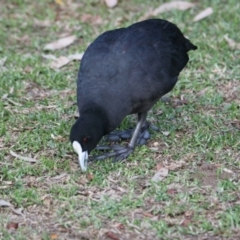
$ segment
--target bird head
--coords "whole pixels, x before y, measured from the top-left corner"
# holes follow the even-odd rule
[[[87,166],[88,156],[92,150],[96,147],[98,143],[101,139],[104,134],[102,129],[99,125],[98,119],[90,119],[83,117],[79,117],[75,123],[72,127],[70,134],[70,140],[74,149],[74,150],[78,155],[78,160],[82,171],[86,171],[87,170]]]

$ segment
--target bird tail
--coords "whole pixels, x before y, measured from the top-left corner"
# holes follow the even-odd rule
[[[191,50],[196,50],[198,47],[193,44],[187,39],[186,38],[185,44],[185,48],[187,52]]]

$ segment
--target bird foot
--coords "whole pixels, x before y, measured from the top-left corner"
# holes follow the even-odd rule
[[[102,160],[110,157],[114,157],[113,162],[121,161],[125,159],[133,152],[134,148],[127,146],[128,147],[124,146],[118,145],[115,145],[111,146],[97,146],[96,149],[99,150],[103,151],[108,150],[112,151],[99,156],[94,157],[93,160]]]
[[[127,140],[131,139],[132,135],[133,135],[134,129],[127,129],[129,130],[118,131],[114,131],[109,134],[110,135],[105,136],[105,141],[112,142],[118,142],[123,140]],[[156,131],[159,132],[159,128],[156,126],[147,122],[146,123],[142,128],[139,136],[137,141],[137,145],[145,145],[147,141],[148,140],[149,140],[151,136],[149,130],[150,128],[152,131]]]
[[[118,131],[114,131],[109,134],[110,135],[105,136],[105,140],[111,142],[115,142],[123,140],[127,140],[131,138],[133,133],[134,129],[127,129],[129,130]]]
[[[127,146],[115,145],[109,146],[101,145],[96,147],[96,150],[103,151],[109,151],[99,156],[93,157],[92,160],[102,160],[107,158],[114,157],[113,162],[121,161],[125,159],[133,152],[134,148],[134,147]],[[149,132],[149,128],[150,129],[154,131],[159,131],[159,128],[154,125],[150,124],[146,122],[141,129],[141,130],[136,142],[136,145],[145,145],[150,138],[151,136]],[[134,131],[134,129],[127,129],[129,130],[119,131],[114,131],[105,137],[105,141],[116,142],[118,141],[131,139]]]

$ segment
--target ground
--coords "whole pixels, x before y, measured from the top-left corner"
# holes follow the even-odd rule
[[[181,74],[179,81],[173,91],[152,109],[149,120],[160,128],[160,132],[152,134],[152,138],[146,146],[138,147],[128,160],[122,163],[113,163],[109,160],[90,163],[87,173],[81,172],[74,152],[68,140],[70,129],[76,114],[76,78],[79,65],[79,61],[72,61],[67,65],[58,69],[52,67],[50,58],[65,56],[84,52],[88,44],[101,33],[107,30],[125,26],[150,16],[152,11],[161,5],[163,1],[123,0],[113,9],[109,9],[103,1],[91,0],[78,1],[64,0],[60,1],[0,0],[0,122],[0,239],[155,239],[240,239],[240,108],[240,86],[239,82],[240,70],[240,50],[239,20],[240,4],[238,0],[222,1],[194,1],[194,6],[187,10],[172,9],[154,16],[174,22],[194,44],[198,46],[198,50],[190,53],[190,62]],[[69,35],[76,35],[76,40],[70,46],[50,52],[44,50],[44,46],[50,42]],[[213,8],[213,14],[199,21],[193,22],[195,16],[208,7]],[[121,128],[132,127],[137,119],[130,117],[124,120]]]

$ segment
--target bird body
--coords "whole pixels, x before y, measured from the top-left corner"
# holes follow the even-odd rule
[[[122,28],[106,32],[100,35],[87,49],[83,57],[78,74],[77,89],[77,102],[80,114],[80,118],[76,122],[71,131],[70,138],[71,142],[75,141],[79,142],[84,151],[90,152],[97,144],[103,135],[107,134],[116,129],[127,115],[136,113],[137,114],[145,113],[165,94],[172,90],[177,81],[180,72],[186,65],[189,59],[187,52],[197,48],[187,39],[183,35],[177,26],[165,20],[157,19],[151,19],[136,23],[126,28]],[[90,136],[88,144],[82,140],[88,136]]]

